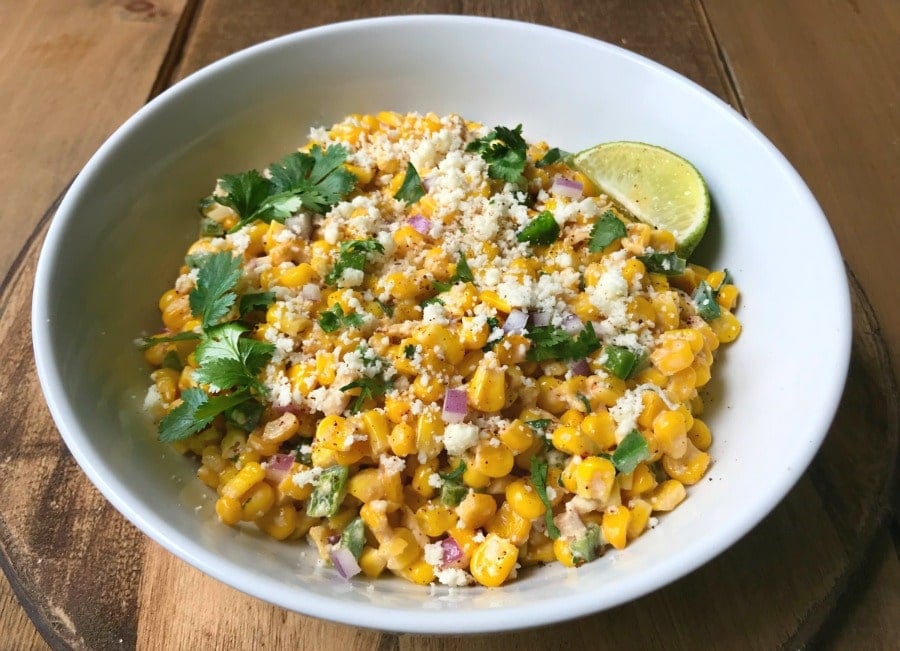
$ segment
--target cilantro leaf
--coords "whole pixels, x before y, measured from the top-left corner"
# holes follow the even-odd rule
[[[547,489],[546,485],[548,470],[548,463],[539,459],[534,455],[531,460],[531,481],[541,501],[545,507],[545,522],[547,534],[551,540],[556,540],[560,535],[560,531],[553,521],[552,504],[547,493]]]
[[[547,429],[551,423],[551,419],[536,419],[532,420],[526,421],[526,424],[536,433],[541,433]]]
[[[613,211],[607,210],[596,220],[590,234],[590,238],[588,246],[589,251],[593,253],[600,252],[613,242],[626,236],[626,228],[623,222],[617,218]]]
[[[209,329],[204,334],[204,339],[194,353],[199,367],[194,372],[194,377],[199,383],[208,384],[211,392],[216,393],[235,387],[243,389],[254,389],[259,393],[265,393],[266,389],[257,377],[271,358],[274,348],[274,344],[240,336],[247,331],[246,327],[236,322],[230,322]]]
[[[260,293],[245,294],[240,297],[239,306],[239,312],[242,317],[248,313],[257,310],[261,310],[270,306],[275,300],[275,294],[272,292],[258,292]]]
[[[325,282],[330,285],[336,285],[342,276],[344,271],[348,269],[364,270],[369,254],[374,252],[383,253],[384,249],[380,242],[374,239],[345,241],[341,243],[337,261],[332,269],[325,277]]]
[[[648,443],[641,433],[637,429],[632,429],[630,433],[626,435],[618,445],[616,449],[611,456],[611,460],[618,472],[625,474],[632,473],[639,463],[650,458],[650,453]]]
[[[425,190],[419,175],[413,164],[409,161],[405,176],[401,186],[394,196],[394,199],[404,201],[408,204],[414,203],[420,199],[425,195]]]
[[[466,461],[460,460],[459,464],[451,472],[439,474],[442,480],[441,489],[441,502],[447,506],[455,507],[458,506],[468,493],[469,488],[463,484],[463,476],[467,469]]]
[[[299,199],[302,207],[314,213],[323,214],[356,187],[356,176],[342,166],[350,151],[340,145],[334,145],[323,151],[318,144],[311,148],[309,153],[293,152],[269,167],[273,187],[278,193],[293,196]]]
[[[330,333],[336,330],[342,326],[348,326],[358,328],[363,324],[363,316],[352,312],[344,314],[343,309],[339,303],[335,303],[329,310],[323,310],[320,314],[318,321],[320,326],[324,332]]]
[[[360,387],[361,391],[351,406],[351,413],[354,414],[358,413],[362,406],[369,397],[373,398],[383,395],[393,387],[392,382],[381,377],[363,377],[339,388],[341,392]]]
[[[204,391],[198,388],[188,388],[181,392],[182,403],[160,420],[158,431],[160,440],[164,442],[173,442],[183,440],[209,426],[217,415],[243,402],[249,398],[249,394],[241,392],[228,395],[211,397]]]
[[[192,314],[201,319],[201,327],[205,329],[213,325],[226,315],[236,300],[236,295],[233,291],[241,276],[241,258],[232,256],[229,251],[222,251],[207,256],[202,262],[199,268],[196,286],[190,293],[189,302]]]
[[[528,223],[522,230],[517,233],[516,237],[519,242],[527,242],[535,246],[551,244],[556,241],[560,233],[560,228],[553,215],[550,211],[544,211]]]
[[[498,126],[484,137],[470,143],[466,148],[466,152],[477,152],[488,164],[488,177],[498,179],[514,184],[519,184],[524,182],[523,174],[527,160],[526,152],[527,146],[525,141],[521,134],[522,128],[521,124],[514,129]]]
[[[585,327],[577,337],[573,337],[560,328],[551,325],[534,327],[525,334],[532,341],[532,346],[525,355],[529,361],[559,360],[574,360],[583,359],[600,348],[600,343],[591,323],[587,323]]]
[[[211,198],[220,204],[231,208],[237,213],[242,221],[248,220],[259,210],[263,203],[272,193],[272,183],[253,168],[252,170],[240,174],[224,175],[219,180],[219,185],[225,193],[224,195],[213,195]]]
[[[555,147],[556,148],[549,149],[541,159],[535,163],[535,167],[542,168],[550,165],[562,159],[567,153]]]
[[[416,346],[412,344],[406,344],[403,349],[403,353],[406,359],[410,359],[410,360],[414,358],[416,353]]]

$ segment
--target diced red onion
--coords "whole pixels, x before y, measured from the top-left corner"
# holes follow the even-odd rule
[[[345,547],[334,547],[330,553],[330,558],[335,568],[341,577],[346,580],[360,573],[361,569],[357,561],[350,550]]]
[[[407,220],[410,226],[411,226],[418,232],[423,235],[428,235],[432,227],[431,223],[427,218],[420,214],[415,214]]]
[[[434,183],[435,179],[429,175],[421,179],[422,185],[426,192],[430,192]]]
[[[282,454],[278,453],[269,458],[266,465],[266,479],[278,484],[287,476],[293,465],[295,458],[293,454]]]
[[[564,319],[562,323],[562,328],[568,335],[574,335],[580,332],[584,326],[580,319],[575,314],[569,314]]]
[[[531,324],[536,327],[541,327],[550,325],[551,320],[551,316],[549,312],[541,311],[533,311],[530,316],[531,320]]]
[[[583,184],[579,182],[560,176],[556,176],[550,189],[550,193],[555,196],[573,199],[580,199],[583,195]]]
[[[340,542],[341,536],[340,534],[332,534],[328,536],[325,539],[328,544],[334,545]]]
[[[503,326],[503,331],[507,334],[520,331],[525,328],[529,318],[527,313],[519,310],[512,310],[509,314]]]
[[[573,375],[580,376],[590,376],[592,373],[591,367],[586,359],[582,359],[572,365],[570,369]]]
[[[278,414],[291,413],[297,416],[301,416],[303,413],[301,409],[295,404],[292,403],[287,405],[273,405],[272,410]]]
[[[304,298],[315,301],[321,299],[321,290],[318,285],[311,283],[302,286],[301,293]]]
[[[442,559],[441,566],[443,570],[454,565],[463,558],[463,552],[457,541],[451,536],[449,536],[441,541],[442,553]]]
[[[452,423],[458,423],[464,420],[468,410],[467,401],[467,394],[465,390],[461,389],[447,389],[445,396],[442,415],[445,422]]]

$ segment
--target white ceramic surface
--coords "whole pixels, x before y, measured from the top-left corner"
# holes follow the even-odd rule
[[[620,48],[573,34],[529,24],[475,18],[430,16],[375,19],[327,26],[269,41],[216,63],[181,82],[144,107],[105,143],[74,182],[54,219],[41,254],[34,291],[33,326],[37,370],[55,422],[80,466],[109,500],[150,537],[201,570],[249,594],[310,615],[373,628],[415,632],[475,632],[536,626],[605,609],[646,594],[688,573],[738,540],[777,504],[803,472],[822,441],[840,398],[849,358],[851,331],[849,297],[842,261],[828,223],[805,185],[781,154],[754,127],[718,99],[674,72]],[[158,327],[157,302],[197,230],[196,200],[208,193],[218,174],[263,166],[304,141],[309,126],[332,123],[348,113],[380,110],[454,112],[488,124],[525,125],[525,135],[573,151],[607,140],[636,140],[658,144],[689,158],[708,179],[716,214],[698,256],[702,262],[729,268],[743,293],[739,313],[745,329],[736,344],[722,349],[707,415],[715,440],[709,480],[690,489],[688,500],[632,545],[574,571],[555,565],[528,572],[503,589],[425,589],[396,580],[342,582],[332,570],[314,568],[314,552],[218,524],[209,491],[193,478],[193,464],[155,441],[155,429],[140,409],[148,378],[142,358],[131,342],[137,334]],[[510,67],[511,57],[529,63]]]

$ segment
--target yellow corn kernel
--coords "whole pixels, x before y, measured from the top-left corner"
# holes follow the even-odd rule
[[[477,443],[473,468],[488,477],[495,478],[504,477],[510,473],[514,464],[514,456],[512,452],[498,440],[494,439],[499,443],[497,446],[491,445],[491,441],[482,441]]]
[[[365,168],[347,163],[345,163],[344,167],[357,178],[357,184],[360,186],[364,186],[371,182],[374,176],[372,168]]]
[[[647,274],[646,268],[643,262],[637,258],[628,258],[624,263],[621,270],[621,274],[628,284],[632,285],[636,278],[645,278]]]
[[[697,379],[697,375],[693,368],[689,366],[674,374],[670,377],[666,387],[666,393],[677,402],[687,402],[693,394],[695,390]]]
[[[723,308],[727,310],[732,310],[737,302],[739,292],[737,286],[730,284],[725,284],[720,289],[716,297],[718,304]]]
[[[385,397],[385,404],[384,411],[390,423],[397,424],[404,421],[411,409],[410,403],[406,400],[390,396]]]
[[[319,444],[330,450],[343,452],[348,451],[355,441],[353,437],[354,427],[352,423],[342,416],[336,415],[328,415],[321,420],[316,428],[315,441]]]
[[[538,406],[554,415],[560,415],[566,411],[569,407],[569,402],[566,398],[565,394],[566,390],[562,381],[555,377],[546,376],[542,376],[537,383],[538,390],[537,401]]]
[[[673,479],[668,479],[651,492],[645,495],[645,498],[650,505],[653,511],[670,511],[683,501],[686,496],[686,491],[683,485],[680,481]]]
[[[698,449],[702,451],[708,450],[712,442],[712,438],[711,431],[704,421],[694,417],[694,421],[687,434],[692,444]]]
[[[318,276],[323,277],[331,271],[332,265],[332,253],[336,247],[324,240],[316,240],[310,244],[309,250],[310,256],[309,263],[313,268]]]
[[[187,295],[177,295],[176,297],[167,302],[165,306],[162,310],[162,321],[168,330],[174,332],[180,332],[185,324],[191,317],[191,309],[189,303],[189,299]]]
[[[514,453],[518,454],[524,452],[530,448],[534,442],[535,435],[531,427],[527,423],[520,419],[516,419],[511,422],[509,426],[500,432],[498,436],[502,443]]]
[[[569,542],[566,538],[560,537],[553,541],[553,552],[557,561],[566,567],[574,567],[576,566]]]
[[[446,387],[442,380],[440,375],[430,372],[426,372],[416,376],[412,386],[413,393],[417,398],[426,403],[433,403],[437,401],[444,395]]]
[[[206,465],[201,465],[197,471],[197,475],[198,479],[210,488],[216,489],[219,484],[219,474],[212,468]]]
[[[498,587],[504,583],[515,567],[518,557],[518,549],[514,544],[494,534],[489,534],[474,552],[470,565],[470,571],[477,582],[487,587]]]
[[[687,451],[680,459],[675,459],[667,455],[663,456],[662,463],[664,470],[672,479],[676,479],[685,485],[692,485],[697,483],[705,474],[710,462],[710,454],[699,450],[688,442]]]
[[[617,549],[623,549],[626,545],[628,526],[630,522],[630,510],[624,506],[619,506],[604,512],[602,518],[601,529],[604,537],[607,542]]]
[[[400,422],[393,427],[389,436],[389,443],[393,454],[399,457],[405,457],[417,452],[416,443],[416,430],[410,425],[404,422]]]
[[[382,553],[386,553],[387,557],[387,565],[389,569],[396,570],[400,570],[410,566],[415,561],[421,557],[423,553],[423,549],[416,540],[414,535],[408,528],[400,527],[394,530],[391,538],[381,546]]]
[[[506,300],[501,297],[494,290],[482,290],[479,295],[480,301],[500,311],[508,314],[512,309],[511,305]]]
[[[151,378],[155,383],[156,387],[161,399],[165,403],[171,403],[176,399],[178,391],[178,384],[180,372],[174,369],[168,368],[161,368],[151,373]]]
[[[616,422],[608,411],[604,410],[599,410],[587,415],[581,423],[580,428],[583,434],[596,445],[598,451],[603,451],[612,448],[616,443]]]
[[[694,372],[695,384],[697,388],[705,386],[711,379],[711,374],[710,365],[700,360],[702,359],[698,356],[691,367]]]
[[[531,522],[517,513],[512,507],[509,502],[504,502],[493,517],[487,524],[485,529],[488,534],[494,534],[507,540],[517,546],[522,544],[527,540],[531,530]]]
[[[656,487],[657,483],[656,479],[652,471],[646,463],[640,463],[635,468],[632,474],[632,482],[630,490],[629,488],[630,493],[635,495],[644,493]]]
[[[528,480],[523,479],[519,479],[510,483],[507,487],[505,493],[507,502],[516,513],[523,518],[529,521],[542,516],[546,512],[546,508],[537,492]]]
[[[652,430],[660,449],[668,455],[677,458],[683,456],[687,440],[686,436],[688,429],[684,412],[677,410],[666,410],[660,412],[653,420]]]
[[[287,371],[287,376],[292,389],[307,397],[317,386],[317,380],[315,363],[311,360],[301,362],[292,364]]]
[[[437,471],[438,464],[436,459],[432,459],[424,463],[419,464],[413,472],[413,475],[410,481],[410,487],[418,494],[427,499],[431,498],[435,492],[435,487],[431,485],[430,480],[431,476]]]
[[[634,498],[628,504],[630,515],[626,532],[628,541],[637,538],[646,529],[652,512],[652,508],[648,502],[642,499]]]
[[[427,563],[424,559],[420,558],[414,562],[408,567],[398,571],[398,574],[409,581],[418,585],[427,585],[433,582],[435,578],[434,567]]]
[[[295,507],[291,504],[283,504],[271,509],[269,512],[256,520],[257,526],[271,537],[277,540],[285,540],[291,535],[296,527],[297,521],[297,512]]]
[[[444,326],[435,324],[431,324],[420,328],[414,338],[417,343],[422,345],[425,350],[434,350],[438,357],[453,365],[459,364],[465,355],[465,351],[458,337]]]
[[[416,448],[419,455],[423,455],[428,459],[432,459],[438,455],[442,449],[442,444],[440,440],[444,433],[444,423],[439,410],[434,408],[430,408],[422,412],[418,417],[416,431]]]
[[[506,396],[506,383],[505,372],[496,367],[480,362],[467,388],[469,404],[475,409],[486,412],[496,412],[504,407]]]
[[[383,288],[395,299],[408,299],[415,298],[419,293],[419,288],[413,276],[398,272],[394,272],[386,275],[379,284],[383,284]]]
[[[456,513],[463,524],[468,528],[473,530],[481,527],[491,520],[497,511],[497,505],[495,500],[490,494],[470,492],[456,508]]]
[[[577,428],[579,428],[585,417],[585,414],[576,409],[569,409],[560,416],[560,424]]]
[[[376,548],[367,545],[363,549],[359,561],[360,568],[365,575],[370,578],[377,578],[384,570],[386,566],[386,561]]]
[[[242,512],[242,519],[248,521],[256,520],[266,514],[273,507],[275,500],[275,492],[273,488],[269,483],[263,481],[256,484],[252,487],[243,495],[241,504]]]
[[[611,461],[601,457],[589,456],[574,468],[575,493],[581,497],[603,501],[608,500],[615,482],[615,467]]]
[[[251,461],[244,464],[241,468],[223,487],[222,496],[237,500],[244,496],[253,486],[261,482],[265,476],[265,471],[257,461]]]
[[[236,525],[241,519],[242,511],[240,503],[237,499],[228,497],[220,497],[216,502],[215,507],[217,515],[222,522],[227,525]]]
[[[552,443],[555,448],[570,455],[586,456],[598,453],[600,450],[595,442],[581,432],[580,428],[564,425],[560,425],[553,430],[552,435]]]
[[[347,492],[362,502],[366,503],[383,498],[383,487],[381,483],[381,471],[377,468],[367,468],[357,472],[350,477],[347,483]]]
[[[686,339],[671,338],[666,340],[651,353],[650,358],[651,362],[665,375],[670,376],[685,368],[689,367],[694,360],[694,353],[692,352],[690,343]]]
[[[295,462],[290,470],[277,486],[278,503],[282,503],[287,498],[299,501],[308,499],[314,489],[312,484],[297,485],[293,480],[293,475],[302,470],[310,470],[307,466]]]
[[[592,406],[595,400],[607,407],[613,406],[624,394],[626,390],[626,386],[625,381],[609,374],[607,377],[593,376],[587,379],[585,390],[585,394],[590,396]]]
[[[390,432],[387,417],[381,411],[375,410],[368,410],[362,414],[361,419],[363,432],[367,435],[373,457],[377,457],[387,452],[390,446],[389,437]]]
[[[599,310],[591,301],[589,295],[585,292],[580,292],[574,299],[571,307],[574,314],[584,322],[591,321],[598,319],[601,314]]]
[[[467,317],[463,316],[461,320],[461,325],[459,333],[459,341],[465,350],[480,350],[487,342],[489,334],[489,328],[483,319],[479,320],[474,317]]]
[[[468,460],[466,469],[463,474],[463,484],[474,489],[482,489],[487,487],[491,482],[492,478],[475,468],[473,460]]]
[[[720,343],[729,343],[735,340],[739,335],[741,331],[741,325],[738,319],[729,311],[723,309],[720,316],[712,321],[710,325],[717,338]]]
[[[440,536],[456,525],[459,519],[454,509],[439,502],[436,503],[429,501],[415,512],[416,521],[423,533],[433,538]]]
[[[411,250],[417,250],[422,247],[425,241],[425,236],[410,225],[406,224],[399,228],[393,233],[392,238],[396,246],[396,254],[401,257]],[[399,174],[396,178],[399,178],[401,183],[403,179]]]

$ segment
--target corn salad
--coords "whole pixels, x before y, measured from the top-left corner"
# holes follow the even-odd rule
[[[622,549],[682,502],[709,468],[712,438],[698,390],[708,382],[716,349],[738,337],[741,325],[733,314],[739,292],[724,270],[712,271],[677,258],[674,234],[634,222],[544,142],[526,144],[519,129],[489,128],[456,116],[385,113],[349,116],[329,129],[312,129],[309,144],[264,172],[221,178],[212,196],[201,203],[202,234],[190,247],[174,286],[160,298],[163,332],[145,340],[145,357],[154,370],[145,406],[160,423],[161,438],[199,460],[198,478],[218,494],[215,509],[224,525],[252,524],[278,541],[309,539],[342,576],[395,574],[418,584],[501,586],[523,567],[556,561],[573,567],[592,560],[609,548]]]

